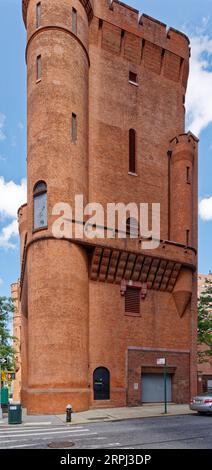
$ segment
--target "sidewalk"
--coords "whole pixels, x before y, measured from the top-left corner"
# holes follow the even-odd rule
[[[69,425],[86,424],[93,422],[116,421],[128,419],[134,419],[154,417],[183,415],[190,414],[194,414],[194,412],[190,410],[187,404],[180,405],[174,404],[168,404],[168,414],[164,415],[164,404],[151,404],[149,405],[143,405],[139,407],[133,407],[111,408],[91,410],[72,414],[72,421]],[[23,411],[23,424],[26,425],[66,425],[66,414],[59,415],[33,416],[27,416]],[[7,424],[7,418],[5,417],[2,424]]]
[[[103,421],[115,421],[127,419],[133,419],[164,416],[164,404],[158,404],[156,405],[143,405],[139,407],[131,407],[111,408],[94,410],[84,411],[86,412],[73,413],[72,418],[72,424],[79,424],[92,422]],[[168,416],[177,415],[188,414],[193,413],[189,408],[188,404],[184,405],[168,404]],[[59,417],[64,423],[66,419],[65,415],[60,415]]]

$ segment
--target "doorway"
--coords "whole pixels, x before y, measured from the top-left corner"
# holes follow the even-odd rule
[[[108,369],[104,367],[100,367],[96,369],[95,370],[93,376],[94,399],[95,400],[109,400],[110,398],[110,373]]]
[[[141,388],[141,392],[142,394],[141,399],[142,403],[156,403],[163,402],[164,400],[164,375],[162,374],[152,374],[144,373],[146,374],[142,374]],[[172,378],[171,374],[167,374],[167,383],[166,381],[167,389],[167,401],[170,402],[172,401]]]

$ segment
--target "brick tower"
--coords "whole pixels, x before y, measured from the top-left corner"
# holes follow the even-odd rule
[[[28,195],[27,216],[27,246],[31,246],[27,254],[28,307],[28,324],[27,328],[28,348],[28,367],[27,388],[23,388],[23,398],[26,394],[27,407],[32,410],[42,407],[46,411],[57,408],[59,402],[61,411],[70,402],[78,409],[88,409],[88,263],[85,251],[80,247],[65,241],[51,240],[51,209],[55,203],[62,201],[73,203],[75,193],[84,195],[86,202],[88,191],[88,85],[89,64],[88,47],[89,21],[87,13],[80,1],[54,0],[46,0],[39,3],[35,0],[23,2],[28,38],[26,55],[28,75],[27,81],[28,119]],[[33,221],[33,191],[38,181],[45,182],[47,188],[48,206],[48,224],[44,220],[46,229],[39,226],[39,221]],[[71,140],[72,115],[77,115],[78,127],[77,144]],[[77,36],[72,33],[72,10],[75,6],[78,13]]]
[[[157,363],[158,358],[165,357],[167,361],[169,399],[176,402],[187,402],[196,389],[196,276],[197,222],[197,163],[198,139],[190,133],[185,134],[185,97],[189,67],[189,40],[185,35],[146,15],[139,16],[138,11],[116,0],[22,0],[24,21],[27,29],[26,59],[27,63],[28,151],[27,159],[28,177],[28,204],[19,208],[19,224],[21,243],[21,284],[20,288],[22,323],[22,400],[29,413],[62,413],[70,402],[76,412],[90,407],[135,405],[148,401],[160,401],[160,396],[154,395],[155,384],[160,382],[163,370]],[[56,203],[63,202],[74,207],[75,195],[83,195],[85,205],[89,202],[101,203],[105,209],[108,203],[161,203],[161,238],[159,247],[154,250],[142,250],[140,238],[107,238],[88,240],[85,236],[56,238],[52,235],[52,225],[56,218],[52,211]],[[74,230],[79,222],[73,214],[72,225]]]

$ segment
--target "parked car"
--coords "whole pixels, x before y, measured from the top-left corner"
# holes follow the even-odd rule
[[[207,392],[193,398],[190,403],[190,409],[196,411],[200,414],[212,413],[212,392]]]

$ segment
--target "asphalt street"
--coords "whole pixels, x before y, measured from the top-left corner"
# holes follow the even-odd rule
[[[105,422],[91,423],[88,425],[69,425],[63,424],[56,426],[41,424],[28,424],[8,426],[0,425],[0,449],[48,449],[52,448],[75,449],[212,449],[212,416],[200,416],[196,414],[191,415],[173,416]]]

